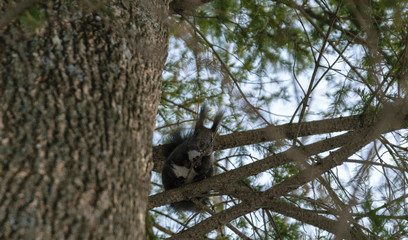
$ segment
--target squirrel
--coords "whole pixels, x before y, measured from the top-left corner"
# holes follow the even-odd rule
[[[213,141],[215,137],[220,123],[224,115],[224,111],[220,110],[216,113],[212,127],[209,129],[204,126],[204,121],[208,113],[205,103],[201,108],[194,130],[192,129],[184,134],[181,129],[177,129],[170,137],[169,146],[164,153],[166,157],[166,161],[162,171],[162,182],[166,191],[167,190],[177,188],[193,182],[196,182],[213,176],[213,164],[212,159],[213,145]],[[183,211],[197,212],[202,209],[190,200],[185,200],[179,202],[171,203],[170,207],[178,212]],[[208,202],[208,198],[198,198],[196,199],[206,205]]]

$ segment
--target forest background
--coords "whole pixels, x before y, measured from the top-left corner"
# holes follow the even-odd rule
[[[407,237],[407,160],[408,2],[400,0],[296,1],[175,0],[171,1],[57,1],[49,2],[24,0],[20,2],[4,1],[0,2],[0,142],[0,237],[5,238],[67,238],[196,239],[402,239]],[[191,128],[199,108],[204,102],[210,107],[210,120],[221,105],[227,113],[215,142],[215,176],[179,189],[163,192],[160,179],[165,138],[177,127]],[[200,195],[211,190],[211,205],[199,214],[179,214],[169,211],[167,204]]]

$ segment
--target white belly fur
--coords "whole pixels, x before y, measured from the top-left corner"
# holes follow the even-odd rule
[[[195,169],[191,169],[191,170],[183,166],[179,166],[175,164],[172,164],[173,171],[177,178],[178,177],[183,177],[186,179],[186,183],[190,183],[192,182],[194,178],[197,174],[194,170]]]
[[[191,162],[194,158],[195,158],[200,156],[200,152],[199,152],[195,150],[192,150],[188,152],[188,157]]]

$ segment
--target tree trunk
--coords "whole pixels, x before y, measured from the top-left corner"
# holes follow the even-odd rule
[[[80,1],[51,1],[33,6],[5,27],[1,25],[0,40],[0,230],[0,238],[31,239],[99,238],[118,239],[144,239],[144,225],[152,159],[151,145],[157,107],[160,101],[161,75],[167,54],[168,32],[166,23],[168,8],[164,0],[114,2],[106,5],[88,5]],[[0,1],[0,16],[17,10],[19,6]]]

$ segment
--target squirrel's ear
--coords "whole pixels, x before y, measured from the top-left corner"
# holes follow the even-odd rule
[[[222,119],[225,112],[223,109],[220,109],[216,114],[215,118],[214,119],[213,126],[212,124],[211,131],[213,132],[217,132],[219,125]]]
[[[207,111],[208,112],[206,104],[203,104],[201,107],[200,111],[196,124],[195,129],[200,128],[204,126],[204,121],[207,115]]]

